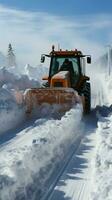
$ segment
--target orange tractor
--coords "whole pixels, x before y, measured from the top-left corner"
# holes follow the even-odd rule
[[[83,55],[82,52],[77,50],[77,49],[69,51],[68,50],[64,51],[60,50],[56,52],[54,46],[52,46],[52,51],[48,54],[42,54],[41,57],[41,62],[42,64],[45,60],[45,56],[46,57],[50,58],[50,65],[49,72],[48,76],[42,78],[46,81],[41,88],[33,88],[29,89],[25,92],[26,112],[26,113],[30,113],[38,107],[42,105],[47,105],[45,106],[52,105],[58,105],[59,107],[59,112],[65,112],[67,111],[74,106],[79,103],[83,106],[83,112],[87,114],[88,113],[90,112],[91,106],[91,96],[90,81],[89,83],[90,78],[89,77],[85,75],[85,62],[86,58],[89,65],[91,62],[91,56]]]

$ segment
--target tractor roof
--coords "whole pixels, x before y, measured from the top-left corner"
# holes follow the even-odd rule
[[[69,50],[64,51],[60,50],[61,51],[54,51],[50,52],[50,55],[53,56],[53,55],[56,56],[82,56],[82,52],[80,51],[75,50],[67,51]]]
[[[50,52],[50,56],[83,56],[82,52],[77,50],[78,49],[70,50],[63,50],[61,49],[57,51],[55,51],[55,49],[54,44],[52,47],[52,51]]]
[[[82,52],[76,49],[72,50],[63,50],[61,49],[57,51],[55,51],[55,48],[53,44],[52,49],[52,51],[48,54],[42,54],[48,57],[84,57],[88,55],[83,55]]]

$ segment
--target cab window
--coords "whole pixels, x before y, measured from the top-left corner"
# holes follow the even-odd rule
[[[55,57],[52,59],[51,65],[51,69],[50,74],[52,76],[57,73],[59,73],[57,72],[61,70],[60,69],[64,62],[66,58],[66,57],[58,57],[59,58]],[[71,60],[73,67],[74,73],[78,75],[79,75],[79,66],[78,59],[76,58],[67,57],[69,59],[70,62]]]

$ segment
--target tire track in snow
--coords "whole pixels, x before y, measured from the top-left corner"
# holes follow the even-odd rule
[[[83,200],[89,200],[90,190],[92,168],[91,163],[92,156],[94,155],[95,139],[95,133],[94,133],[89,136],[85,136],[87,137],[83,139],[74,155],[72,155],[71,159],[62,175],[59,181],[55,183],[57,184],[51,194],[45,199],[44,200],[67,200]],[[79,164],[79,167],[78,164],[78,159],[86,159],[86,163]],[[70,175],[70,168],[72,172],[72,168],[74,168],[74,174],[71,174],[71,180],[70,177],[68,179],[67,176]],[[88,146],[86,150],[83,149],[83,145],[85,144],[86,145],[92,145],[91,146],[89,150],[89,146]],[[78,169],[80,172],[80,167],[82,167],[81,172],[77,173]],[[85,140],[91,140],[87,142]],[[61,184],[61,183],[63,179],[63,184]],[[75,172],[76,169],[76,174]],[[63,196],[62,194],[63,192]],[[85,166],[86,165],[88,166]]]
[[[75,146],[76,144],[74,146],[74,150],[71,152],[72,153],[68,155],[64,164],[61,168],[60,173],[59,171],[58,175],[55,180],[49,188],[47,192],[40,200],[48,200],[49,199],[50,200],[50,198],[52,195],[52,193],[58,182],[64,172],[69,164],[69,163],[71,160],[75,153],[77,153],[77,152],[80,147],[81,142],[82,138],[81,136],[79,139],[78,137],[77,144],[77,146]]]

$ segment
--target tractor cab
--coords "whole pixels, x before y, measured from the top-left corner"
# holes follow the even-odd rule
[[[49,57],[50,59],[50,65],[48,81],[49,83],[49,87],[51,84],[51,80],[53,76],[62,71],[66,71],[69,72],[70,87],[75,89],[79,88],[79,83],[81,79],[81,77],[85,75],[85,59],[86,55],[83,55],[82,52],[77,50],[77,49],[69,51],[67,50],[63,51],[60,49],[59,51],[55,51],[54,48],[54,46],[52,46],[52,50],[49,55],[42,55],[41,58],[41,62],[44,62],[45,60],[45,56]],[[89,55],[87,58],[87,63],[91,63],[91,58]],[[62,87],[61,83],[60,86]],[[60,85],[58,84],[57,84],[58,86]],[[44,78],[43,80],[45,80]]]
[[[58,72],[63,71],[68,71],[69,73],[71,85],[73,87],[75,85],[79,78],[81,74],[81,70],[80,66],[79,59],[75,57],[68,56],[64,55],[66,56],[55,56],[51,57],[51,62],[50,66],[49,77],[51,77],[58,73]]]

